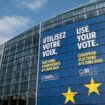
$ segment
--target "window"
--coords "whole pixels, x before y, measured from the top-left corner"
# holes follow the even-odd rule
[[[32,43],[32,37],[30,37],[26,39],[25,42],[25,47],[30,47]]]
[[[11,92],[14,94],[18,94],[18,92],[19,84],[13,84],[11,88]]]
[[[103,3],[98,3],[97,6],[98,8],[102,8],[105,7],[105,2],[101,2]]]
[[[32,68],[35,68],[38,62],[37,60],[32,60],[31,65]]]
[[[27,75],[29,74],[29,70],[27,70],[23,69],[22,72],[22,76]]]
[[[16,50],[16,44],[13,44],[10,48],[10,54],[13,54]]]
[[[37,34],[33,36],[33,46],[34,46],[38,45],[39,39],[39,34]]]
[[[74,17],[74,21],[76,21],[74,22],[84,20],[85,18],[84,14],[80,14],[82,15],[78,15]]]
[[[37,70],[34,68],[33,67],[30,71],[30,74],[35,73],[36,73]]]
[[[105,14],[105,8],[101,8],[100,10],[99,8],[99,15]]]
[[[10,85],[11,83],[11,78],[10,80],[6,80],[5,84],[6,82],[6,85]]]
[[[20,86],[20,91],[23,92],[28,90],[28,82],[23,82],[25,83],[21,83]]]
[[[97,10],[93,11],[86,13],[87,18],[90,18],[98,15],[97,12]]]
[[[42,32],[43,32],[47,30],[52,29],[52,24],[48,24],[50,25],[47,25],[43,27],[42,28]]]
[[[22,69],[27,69],[25,70],[29,69],[30,65],[30,62],[24,62],[22,65]]]
[[[85,8],[86,13],[87,12],[92,11],[98,8],[96,8],[96,3],[95,5],[92,5]]]
[[[31,74],[30,76],[30,80],[36,80],[36,74]]]
[[[11,79],[12,77],[12,72],[11,71],[7,71],[6,75],[6,79]]]
[[[73,12],[71,11],[69,12],[68,12],[64,14],[63,15],[63,19],[64,19],[68,18],[73,17]]]
[[[21,79],[22,83],[24,81],[28,81],[29,76],[27,75],[22,74]]]
[[[33,48],[32,51],[33,54],[37,54],[38,52],[38,46],[37,46]]]
[[[23,54],[25,55],[23,56],[31,54],[31,49],[27,49],[29,50],[25,50]]]
[[[19,78],[20,74],[20,70],[17,69],[16,71],[13,71],[13,78]]]
[[[62,21],[58,21],[54,23],[53,26],[54,27],[58,27],[62,26]]]
[[[5,95],[9,95],[10,93],[10,85],[6,86],[4,89],[4,93]]]
[[[30,81],[29,84],[29,89],[30,91],[35,90],[36,86],[36,85],[35,81]]]
[[[20,57],[22,57],[22,53],[24,52],[18,52],[16,55],[16,59]]]
[[[35,97],[34,99],[35,95],[35,92],[31,92],[30,94],[29,92],[29,97],[33,97],[31,98],[29,98],[28,101],[28,105],[34,105],[35,103]]]
[[[60,15],[58,16],[53,18],[53,23],[59,21],[63,20],[62,19],[62,15]]]
[[[84,13],[84,8],[79,8],[81,9],[78,9],[74,11],[74,15],[78,15]]]
[[[19,42],[18,43],[17,48],[18,50],[22,50],[24,45],[24,40],[23,40]]]
[[[9,61],[11,61],[15,59],[15,55],[11,55],[13,56],[9,56]]]
[[[2,96],[3,87],[0,87],[0,96]]]
[[[6,70],[2,71],[1,81],[5,80],[6,71],[4,71]]]
[[[4,81],[0,81],[0,86],[3,86],[4,85]]]
[[[73,18],[70,18],[63,20],[63,25],[67,25],[73,23]]]

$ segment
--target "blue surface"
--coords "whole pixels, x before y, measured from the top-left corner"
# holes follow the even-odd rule
[[[42,39],[50,35],[54,35],[58,33],[66,31],[64,32],[68,33],[66,34],[67,38],[61,40],[61,46],[55,49],[59,53],[56,55],[51,56],[47,57],[43,57],[42,55],[42,51],[43,49],[42,47],[42,43],[41,43],[40,44],[40,60],[39,71],[38,90],[38,105],[64,105],[65,101],[65,97],[61,94],[67,92],[69,85],[73,93],[74,92],[78,92],[78,93],[74,98],[77,105],[81,105],[79,104],[86,105],[93,105],[91,104],[98,105],[105,104],[105,16],[103,16],[105,15],[93,18],[80,22],[75,23],[62,27],[53,29],[46,32],[41,33],[41,41],[42,42]],[[97,33],[96,43],[98,43],[98,46],[84,49],[79,50],[77,44],[78,40],[77,39],[76,28],[80,27],[84,27],[82,26],[89,26],[90,33],[91,32],[95,32]],[[92,64],[81,66],[78,65],[78,54],[89,52],[93,52],[91,51],[96,51],[96,58],[99,59],[103,59],[103,62],[101,63]],[[60,61],[61,63],[59,70],[54,70],[50,71],[42,72],[42,61],[49,60],[51,59],[55,59],[56,61]],[[97,95],[96,93],[92,93],[89,97],[88,94],[88,88],[87,88],[83,85],[88,84],[89,84],[91,80],[92,77],[96,83],[102,83],[102,84],[98,89],[100,93],[100,95]],[[58,75],[59,78],[52,80],[42,81],[42,76],[45,75],[56,75],[54,74]],[[88,68],[90,72],[91,70],[92,72],[93,73],[88,72],[91,74],[80,74],[80,70],[84,70]],[[70,100],[66,105],[71,105],[73,104]]]

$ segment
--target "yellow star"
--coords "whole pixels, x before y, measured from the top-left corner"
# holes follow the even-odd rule
[[[78,92],[71,92],[71,90],[69,86],[68,89],[67,93],[62,93],[62,95],[64,95],[66,97],[65,104],[69,102],[70,101],[75,104],[74,97],[77,93]]]
[[[92,83],[83,85],[88,88],[89,88],[88,97],[91,93],[95,93],[99,95],[100,95],[99,90],[98,92],[98,87],[103,83],[95,83],[93,79],[94,78],[91,78],[91,82]]]

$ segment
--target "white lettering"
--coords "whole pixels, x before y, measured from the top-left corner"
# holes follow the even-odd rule
[[[46,57],[58,54],[55,50],[57,49],[49,49],[51,50],[47,50],[42,52],[44,58],[45,57],[48,56]]]
[[[77,38],[79,43],[77,43],[78,49],[82,49],[92,47],[98,46],[98,44],[96,44],[96,39],[95,41],[96,37],[96,32],[90,32],[89,27],[90,26],[84,26],[86,27],[77,28],[76,30],[77,34]]]

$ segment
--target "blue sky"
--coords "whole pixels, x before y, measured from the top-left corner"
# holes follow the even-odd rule
[[[0,44],[1,44],[10,39],[16,36],[22,32],[40,23],[41,22],[50,18],[53,16],[55,16],[60,13],[67,11],[80,5],[90,2],[95,0],[0,0]]]

